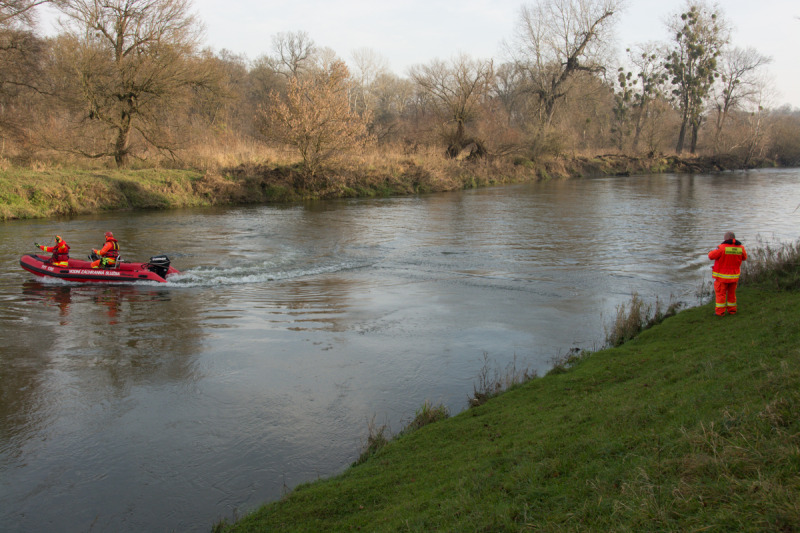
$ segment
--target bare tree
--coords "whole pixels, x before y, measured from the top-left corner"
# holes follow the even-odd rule
[[[287,84],[287,77],[277,70],[275,60],[267,55],[263,55],[254,60],[249,69],[249,74],[251,86],[251,92],[250,97],[255,102],[262,102],[266,100],[272,92],[279,92],[284,91]]]
[[[743,162],[744,166],[748,166],[754,158],[763,156],[766,148],[768,130],[767,123],[767,102],[772,98],[772,92],[765,77],[755,79],[751,80],[748,99],[752,102],[753,108],[746,116],[747,132],[743,139],[744,149],[744,157]]]
[[[409,72],[410,76],[422,92],[430,96],[437,103],[436,107],[445,123],[455,123],[455,131],[448,134],[448,152],[455,156],[462,149],[465,139],[465,125],[474,119],[481,103],[487,96],[492,79],[493,65],[490,60],[474,60],[462,54],[452,60],[449,64],[439,60],[433,60],[430,64],[412,66]]]
[[[729,113],[733,110],[741,107],[745,102],[760,100],[761,88],[757,70],[771,62],[771,58],[764,56],[752,48],[744,49],[738,48],[722,52],[719,63],[719,81],[717,85],[717,92],[714,104],[716,112],[714,147],[715,151],[719,149],[720,136]]]
[[[316,47],[305,72],[314,74],[318,74],[331,71],[335,63],[343,63],[343,61],[338,55],[335,50],[329,47]]]
[[[10,27],[15,24],[29,26],[33,24],[34,11],[37,6],[52,2],[52,0],[0,0],[0,29]]]
[[[770,143],[771,155],[782,165],[795,167],[800,166],[800,110],[787,104],[772,112],[771,123],[771,139]]]
[[[318,188],[320,184],[316,178],[322,164],[336,155],[356,147],[368,140],[366,123],[370,117],[362,117],[350,109],[347,92],[349,72],[345,64],[340,61],[332,64],[329,69],[301,79],[295,77],[290,79],[286,97],[273,93],[268,104],[260,113],[264,123],[262,131],[269,139],[289,145],[298,150],[302,160],[306,187]]]
[[[380,54],[369,48],[359,48],[352,52],[353,61],[355,68],[351,74],[353,79],[362,86],[369,86],[373,84],[378,77],[389,72],[388,60]]]
[[[379,142],[399,140],[404,124],[402,120],[406,115],[415,94],[415,84],[407,78],[402,78],[390,72],[378,76],[372,84],[371,92],[374,98],[374,108],[372,112],[372,121],[370,125],[370,130]]]
[[[537,96],[541,104],[540,123],[548,128],[552,123],[557,103],[568,95],[569,87],[568,82],[577,72],[599,73],[604,70],[605,61],[610,55],[606,50],[613,28],[614,16],[621,8],[622,0],[538,0],[532,5],[524,5],[521,9],[514,44],[509,47],[514,60],[526,75],[529,90]]]
[[[272,39],[272,44],[274,55],[274,64],[277,72],[282,74],[288,78],[296,78],[313,63],[313,59],[316,49],[315,43],[310,38],[306,32],[302,31],[296,32],[281,32],[275,35]]]
[[[360,112],[368,110],[374,112],[376,105],[375,88],[376,80],[389,72],[388,61],[379,54],[368,48],[359,48],[352,53],[354,67],[351,71],[353,83],[353,89],[351,93],[351,106]]]
[[[491,90],[491,95],[501,103],[506,115],[508,122],[508,126],[524,124],[524,103],[527,97],[525,89],[525,74],[516,63],[504,63],[495,69],[493,82]]]
[[[174,142],[167,136],[162,114],[166,105],[176,104],[188,89],[205,83],[204,74],[193,61],[202,27],[189,10],[189,0],[69,0],[60,7],[66,18],[63,23],[74,50],[63,53],[64,69],[76,77],[78,93],[72,103],[81,103],[83,120],[100,124],[99,130],[111,135],[108,145],[77,150],[87,157],[112,156],[118,166],[125,166],[132,151],[131,136],[134,130],[147,145],[172,152]]]
[[[196,63],[202,71],[208,73],[208,80],[213,83],[213,90],[207,90],[208,86],[201,86],[191,91],[190,104],[187,109],[186,117],[188,124],[181,127],[183,139],[198,138],[206,142],[223,141],[226,137],[238,134],[254,135],[255,108],[248,96],[251,80],[248,74],[246,58],[223,49],[217,53],[207,49],[202,51]],[[174,119],[177,125],[184,118],[182,114]]]
[[[31,122],[30,101],[32,96],[41,91],[42,69],[46,46],[31,30],[35,22],[35,8],[50,0],[0,0],[0,135],[21,138],[26,125]]]
[[[23,30],[6,29],[0,31],[0,137],[7,137],[19,140],[24,138],[23,134],[32,120],[33,114],[30,109],[36,96],[41,92],[40,81],[44,77],[42,68],[47,48],[46,43],[39,39],[31,32]]]

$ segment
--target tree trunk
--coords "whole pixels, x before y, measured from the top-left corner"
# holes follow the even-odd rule
[[[684,143],[688,118],[684,117],[681,123],[678,140],[676,147],[676,153],[681,154],[683,150]]]
[[[690,149],[690,153],[695,154],[696,153],[699,125],[700,125],[700,121],[693,120],[691,123],[691,130]]]
[[[117,167],[120,168],[127,166],[129,153],[129,142],[131,126],[130,116],[126,114],[118,131],[114,149],[114,157]]]
[[[723,114],[722,106],[717,105],[717,114],[715,126],[715,131],[714,135],[713,148],[714,154],[719,153],[719,148],[721,133],[725,116],[724,112]]]
[[[465,133],[464,123],[462,119],[457,119],[457,128],[455,136],[456,136],[455,140],[455,144],[461,149],[464,138],[464,131]]]
[[[549,95],[544,99],[545,113],[545,126],[549,129],[552,124],[554,114],[556,101],[556,96]]]
[[[634,127],[634,135],[631,148],[634,154],[637,150],[643,126],[644,120],[647,114],[647,108],[646,104],[643,104],[637,108],[636,119]]]

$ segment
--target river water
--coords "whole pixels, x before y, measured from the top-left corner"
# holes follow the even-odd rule
[[[559,181],[418,197],[320,202],[307,205],[103,214],[62,220],[14,221],[0,226],[0,530],[16,531],[208,531],[213,523],[277,498],[299,483],[341,472],[359,455],[371,419],[398,432],[425,400],[463,411],[486,359],[499,372],[511,365],[543,374],[572,348],[600,348],[617,307],[637,292],[645,299],[700,304],[700,288],[711,279],[707,254],[730,228],[751,249],[759,239],[784,242],[798,239],[800,170],[790,169],[699,175],[635,176]],[[162,285],[106,286],[43,282],[19,268],[18,257],[60,233],[78,258],[100,246],[108,229],[120,240],[124,258],[138,261],[164,252],[183,274]]]

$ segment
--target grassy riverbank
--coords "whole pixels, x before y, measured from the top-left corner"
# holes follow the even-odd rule
[[[621,346],[591,354],[451,418],[397,437],[366,461],[335,477],[300,486],[280,501],[267,505],[233,524],[219,524],[218,530],[231,532],[302,531],[799,531],[800,523],[800,291],[776,291],[770,283],[739,289],[740,314],[721,318],[713,317],[713,304],[682,311]],[[797,267],[793,266],[792,283],[797,284]]]
[[[0,220],[78,215],[108,211],[255,204],[329,198],[388,196],[450,191],[498,184],[571,177],[642,174],[668,172],[709,172],[740,167],[736,161],[704,157],[679,158],[672,156],[634,157],[613,154],[589,157],[551,158],[535,162],[522,158],[468,161],[446,158],[434,153],[409,155],[384,153],[349,161],[342,161],[327,169],[311,183],[301,174],[299,165],[290,161],[249,163],[199,170],[149,169],[125,170],[68,166],[38,163],[28,167],[0,166]],[[760,166],[772,164],[761,161]]]

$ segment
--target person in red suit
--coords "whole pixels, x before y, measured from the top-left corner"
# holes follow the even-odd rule
[[[48,247],[48,246],[36,244],[42,251],[52,253],[52,255],[49,262],[55,266],[61,266],[65,267],[68,266],[69,254],[69,246],[59,235],[55,235],[55,245]]]
[[[714,280],[714,287],[716,300],[715,315],[724,316],[726,312],[730,315],[737,314],[736,291],[739,279],[741,263],[748,258],[744,247],[741,242],[736,239],[733,232],[729,231],[724,234],[724,241],[716,248],[708,253],[709,259],[715,261],[712,268],[712,276]]]
[[[117,240],[113,236],[112,232],[109,231],[105,233],[105,242],[103,247],[99,250],[93,250],[93,256],[97,256],[97,259],[91,263],[91,268],[98,268],[102,266],[104,268],[115,266],[119,255],[119,245]]]

